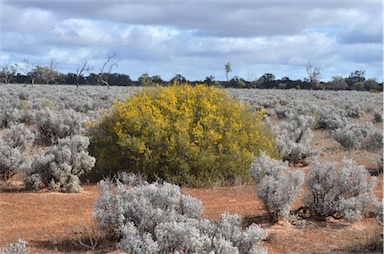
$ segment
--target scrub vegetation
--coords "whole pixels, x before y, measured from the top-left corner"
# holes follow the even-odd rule
[[[14,188],[24,194],[45,195],[50,192],[79,193],[67,194],[72,200],[80,196],[86,184],[97,182],[99,193],[93,209],[92,218],[96,225],[95,235],[76,239],[77,242],[95,252],[100,241],[107,241],[126,253],[266,253],[275,233],[270,234],[261,220],[251,222],[242,216],[222,211],[217,219],[206,219],[204,202],[182,191],[186,189],[213,192],[224,186],[251,186],[260,206],[267,216],[269,225],[280,224],[303,228],[307,221],[328,223],[330,219],[344,221],[345,225],[354,225],[362,220],[373,218],[382,224],[383,218],[382,192],[376,190],[382,183],[383,140],[382,93],[349,91],[226,89],[194,84],[175,84],[167,87],[109,87],[40,86],[0,85],[0,176],[2,193],[13,195]],[[26,253],[34,243],[28,238],[20,237],[11,242],[1,243],[0,253]]]

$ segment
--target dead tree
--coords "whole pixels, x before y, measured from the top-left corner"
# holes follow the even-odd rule
[[[57,67],[58,63],[53,60],[55,59],[51,59],[49,66],[48,65],[45,69],[45,73],[47,85],[49,84],[53,84],[54,83],[56,78],[59,76],[59,71],[58,73]]]
[[[27,58],[23,60],[24,66],[23,70],[25,74],[26,75],[31,78],[31,85],[33,86],[35,82],[36,78],[35,68],[36,64],[32,63],[30,63],[28,58]]]
[[[98,79],[100,84],[102,85],[106,85],[108,88],[109,90],[110,86],[108,82],[108,77],[109,77],[113,67],[116,67],[117,69],[118,65],[114,62],[112,62],[112,58],[116,55],[114,54],[110,56],[109,56],[106,62],[105,62],[100,70],[100,72],[98,75]]]
[[[313,67],[311,63],[309,61],[306,66],[306,71],[308,75],[308,82],[312,84],[313,85],[317,85],[319,82],[322,76],[320,69],[320,67]]]
[[[79,81],[80,77],[84,71],[85,71],[89,72],[91,69],[90,63],[89,59],[86,59],[84,63],[81,67],[79,65],[76,71],[76,86],[79,87]]]

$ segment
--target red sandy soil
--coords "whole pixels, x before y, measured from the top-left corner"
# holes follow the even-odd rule
[[[261,225],[269,234],[268,240],[263,245],[268,248],[269,253],[342,253],[347,252],[374,241],[378,242],[381,238],[382,228],[373,216],[354,223],[350,223],[343,220],[329,219],[325,221],[317,221],[308,219],[282,223],[272,224],[268,221],[266,212],[256,195],[253,186],[241,186],[237,187],[224,187],[208,189],[182,189],[183,193],[188,193],[204,202],[204,217],[215,220],[225,211],[242,215],[249,222],[255,222]],[[0,193],[0,231],[1,247],[6,246],[10,243],[15,242],[20,238],[29,241],[31,253],[86,253],[88,249],[80,246],[76,240],[80,234],[92,234],[93,225],[92,218],[92,211],[98,195],[97,185],[84,186],[84,192],[76,194],[67,194],[42,191],[37,193],[21,191],[10,191]],[[100,253],[118,252],[112,243],[104,243],[96,250]],[[382,179],[380,179],[376,193],[377,197],[382,198]],[[301,205],[299,201],[293,206],[293,210]]]
[[[268,248],[268,253],[349,253],[353,251],[357,253],[383,253],[382,244],[383,227],[379,224],[373,214],[360,221],[351,223],[342,219],[336,220],[332,218],[322,221],[309,218],[273,224],[269,222],[267,213],[254,191],[254,186],[238,186],[236,187],[222,187],[203,189],[182,188],[182,192],[187,193],[202,201],[204,205],[204,217],[208,219],[217,220],[223,212],[236,213],[242,215],[246,223],[258,223],[267,231],[269,236],[262,245]],[[83,192],[76,194],[67,194],[44,191],[36,192],[27,191],[17,188],[11,188],[0,191],[0,248],[15,242],[20,238],[28,241],[30,253],[89,253],[90,249],[79,244],[81,238],[85,244],[87,239],[98,236],[92,217],[92,213],[98,194],[98,189],[96,185],[86,185]],[[370,154],[362,151],[344,152],[324,133],[317,132],[313,145],[324,149],[319,159],[329,161],[340,161],[345,156],[369,168],[377,167],[375,154]],[[99,245],[94,253],[120,253],[116,248],[114,243],[99,239]],[[375,193],[379,201],[383,198],[383,175],[379,174]],[[303,205],[302,199],[298,198],[292,209],[293,211]],[[296,168],[308,172],[308,167]],[[376,243],[376,249],[372,249],[372,243]],[[372,206],[372,212],[376,209]]]

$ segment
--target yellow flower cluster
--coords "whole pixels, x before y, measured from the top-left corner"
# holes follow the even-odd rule
[[[104,167],[108,165],[115,165],[113,171],[125,170],[139,172],[150,180],[159,177],[175,183],[199,186],[221,183],[227,184],[239,179],[248,180],[247,171],[253,159],[252,155],[259,154],[260,150],[266,151],[270,155],[274,156],[274,139],[270,131],[264,126],[263,117],[265,112],[261,111],[257,112],[241,104],[223,91],[216,88],[202,85],[193,86],[187,85],[174,85],[170,87],[159,87],[145,88],[123,102],[115,102],[112,114],[104,118],[97,128],[105,130],[94,132],[99,134],[95,137],[99,145],[114,146],[110,148],[100,149],[99,159]],[[116,155],[106,154],[108,150],[115,151]],[[100,134],[109,136],[102,138]],[[111,140],[110,144],[105,140]]]

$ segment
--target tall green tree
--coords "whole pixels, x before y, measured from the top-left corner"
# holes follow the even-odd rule
[[[140,85],[143,86],[150,86],[152,84],[152,80],[148,73],[145,73],[141,75],[138,79]]]
[[[350,74],[348,78],[346,78],[346,83],[347,81],[348,85],[353,85],[355,83],[360,82],[364,82],[365,80],[365,71],[360,70],[356,70]]]

